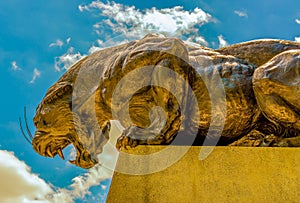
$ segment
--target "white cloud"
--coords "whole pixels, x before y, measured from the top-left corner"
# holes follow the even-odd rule
[[[94,12],[100,12],[100,15],[108,18],[97,23],[94,26],[95,32],[102,36],[103,36],[103,30],[109,28],[114,34],[122,34],[126,36],[135,36],[139,38],[150,32],[156,32],[164,34],[168,36],[182,37],[183,36],[193,36],[192,40],[196,39],[200,36],[198,32],[199,28],[204,24],[214,21],[211,15],[205,12],[201,9],[197,7],[191,11],[185,11],[182,6],[177,6],[170,8],[159,9],[155,8],[142,10],[137,9],[133,6],[128,6],[113,2],[104,3],[100,1],[94,1],[88,5],[81,5],[78,7],[81,12],[85,11]],[[203,37],[201,37],[200,43],[207,44],[207,43]]]
[[[55,191],[53,191],[46,196],[47,200],[48,200],[52,203],[72,203],[77,199],[84,199],[90,197],[97,197],[99,201],[92,201],[95,202],[103,202],[103,199],[104,201],[106,195],[103,195],[106,189],[101,182],[108,179],[112,177],[113,173],[113,171],[101,166],[102,165],[96,165],[96,166],[90,169],[84,174],[76,177],[72,179],[72,184],[67,187],[69,189],[63,188],[59,188]],[[97,191],[102,194],[103,196],[99,195],[95,195],[90,192],[90,188],[92,187],[95,186],[99,187],[102,191],[103,192]]]
[[[81,59],[87,55],[81,55],[81,53],[80,52],[74,53],[74,49],[72,46],[66,53],[58,57],[55,57],[55,62],[54,67],[56,71],[68,70],[71,66]]]
[[[40,77],[41,73],[40,72],[37,68],[34,68],[32,79],[32,80],[29,82],[33,84],[35,82],[38,77]]]
[[[11,64],[11,68],[13,71],[17,71],[22,69],[20,68],[19,68],[16,61],[12,61]]]
[[[248,15],[247,13],[243,11],[235,10],[234,13],[239,16],[242,17],[246,17],[247,19]]]
[[[99,47],[103,47],[104,42],[102,40],[98,39],[97,42],[98,46],[92,45],[94,46],[91,46],[89,50],[89,54],[91,54],[101,49],[103,49]]]
[[[66,39],[66,43],[69,44],[71,40],[71,37],[69,37]]]
[[[295,37],[295,41],[300,43],[300,37]]]
[[[75,177],[73,180],[73,184],[70,186],[72,190],[71,191],[72,195],[77,198],[83,198],[87,195],[89,195],[91,194],[89,190],[91,188],[89,187],[100,185],[100,183],[101,181],[112,177],[112,171],[109,170],[99,165],[96,166],[89,170],[90,171],[82,176]]]
[[[88,6],[84,5],[79,5],[78,8],[80,11],[81,12],[83,12],[85,10],[89,10]]]
[[[37,175],[32,173],[30,168],[25,163],[14,156],[13,152],[9,152],[5,150],[0,150],[0,202],[3,203],[64,203],[73,203],[77,199],[84,199],[87,195],[91,195],[90,188],[93,186],[98,186],[101,190],[105,191],[107,186],[100,183],[102,181],[112,177],[112,171],[99,165],[96,166],[83,175],[73,178],[72,183],[67,189],[63,188],[58,188],[54,190],[50,184],[46,182]],[[105,195],[98,195],[97,199],[101,200],[105,199]]]
[[[204,37],[200,36],[191,36],[187,38],[186,41],[189,42],[200,44],[206,46],[208,46],[208,42],[206,41]]]
[[[106,194],[101,197],[102,196],[97,194],[95,195],[90,192],[90,188],[94,186],[96,186],[100,188],[104,192],[99,192],[103,194],[106,189],[101,183],[101,181],[108,179],[112,177],[112,171],[103,167],[99,165],[97,165],[91,169],[87,170],[89,171],[83,175],[78,176],[72,179],[72,184],[68,187],[69,189],[64,188],[60,188],[53,192],[47,195],[47,200],[48,200],[52,203],[72,203],[77,199],[84,199],[90,197],[97,197],[99,201],[92,201],[95,202],[103,202],[105,198]]]
[[[36,175],[31,173],[30,168],[23,162],[17,159],[12,152],[5,151],[0,149],[0,178],[1,182],[0,187],[0,202],[5,203],[11,203],[34,202],[49,202],[47,199],[47,195],[53,192],[51,188],[45,181],[41,179]]]
[[[295,22],[298,24],[300,24],[300,19],[295,19]]]
[[[226,46],[229,44],[227,42],[222,35],[220,35],[218,36],[219,44],[219,48],[221,48]]]
[[[89,54],[91,54],[97,51],[103,49],[97,46],[94,45],[90,47],[89,50]]]
[[[64,44],[64,42],[62,40],[58,39],[57,40],[49,45],[49,47],[60,47],[61,48]]]

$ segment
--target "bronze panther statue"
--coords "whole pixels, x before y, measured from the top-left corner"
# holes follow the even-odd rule
[[[280,40],[257,40],[234,45],[214,50],[174,38],[168,38],[158,35],[150,34],[139,40],[114,47],[103,49],[94,53],[78,62],[71,68],[47,91],[46,95],[37,108],[34,120],[36,131],[32,143],[34,150],[43,156],[52,157],[59,155],[63,158],[62,149],[72,143],[76,149],[77,153],[76,160],[70,162],[82,168],[90,168],[98,162],[96,155],[102,151],[103,145],[107,142],[110,129],[110,120],[118,119],[125,129],[117,142],[117,148],[124,149],[144,144],[153,145],[164,145],[169,144],[176,138],[176,144],[192,143],[201,145],[207,136],[208,129],[212,129],[209,139],[221,145],[268,146],[300,146],[300,44],[295,42]],[[214,94],[223,95],[223,99],[219,99],[220,104],[212,100]],[[177,139],[178,132],[183,130],[185,134]],[[212,109],[215,114],[215,121],[212,125]],[[222,85],[216,83],[216,78],[220,79]],[[219,124],[218,119],[223,119],[223,125]],[[216,135],[221,132],[220,138]]]

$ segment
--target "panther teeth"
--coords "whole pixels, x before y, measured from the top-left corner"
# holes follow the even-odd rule
[[[61,158],[62,159],[64,160],[65,159],[63,153],[61,149],[58,149],[57,152],[58,154]]]
[[[53,157],[53,155],[49,147],[47,149],[47,153],[49,157]]]

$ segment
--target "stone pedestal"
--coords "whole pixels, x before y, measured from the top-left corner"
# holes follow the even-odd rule
[[[199,160],[199,152],[204,147],[191,147],[181,159],[169,167],[161,171],[146,175],[131,175],[115,172],[112,181],[110,190],[108,195],[107,202],[111,203],[128,202],[196,202],[299,202],[300,198],[300,148],[259,148],[237,147],[215,147],[211,154],[205,160]],[[133,159],[128,156],[121,155],[118,160],[117,164],[117,168],[130,167],[138,167]],[[148,154],[163,149],[163,146],[139,146],[134,151],[138,154]],[[143,165],[161,164],[159,163],[150,163],[152,159],[148,159]],[[180,150],[183,146],[171,146]],[[172,159],[172,153],[169,158]]]

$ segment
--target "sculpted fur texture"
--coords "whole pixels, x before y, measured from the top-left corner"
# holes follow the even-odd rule
[[[73,144],[77,152],[76,159],[69,162],[83,168],[90,168],[98,162],[97,157],[109,138],[110,120],[119,120],[125,129],[117,141],[116,148],[124,150],[140,145],[167,145],[176,139],[176,144],[187,144],[202,145],[204,140],[221,145],[244,146],[283,146],[296,147],[300,146],[300,75],[300,44],[295,42],[279,40],[257,40],[234,45],[214,50],[174,38],[168,38],[158,35],[147,35],[143,39],[98,51],[78,62],[61,77],[47,92],[44,98],[37,108],[34,120],[36,131],[32,143],[34,150],[43,156],[53,157],[58,155],[64,158],[62,151],[68,144]],[[183,130],[184,135],[180,134]]]

